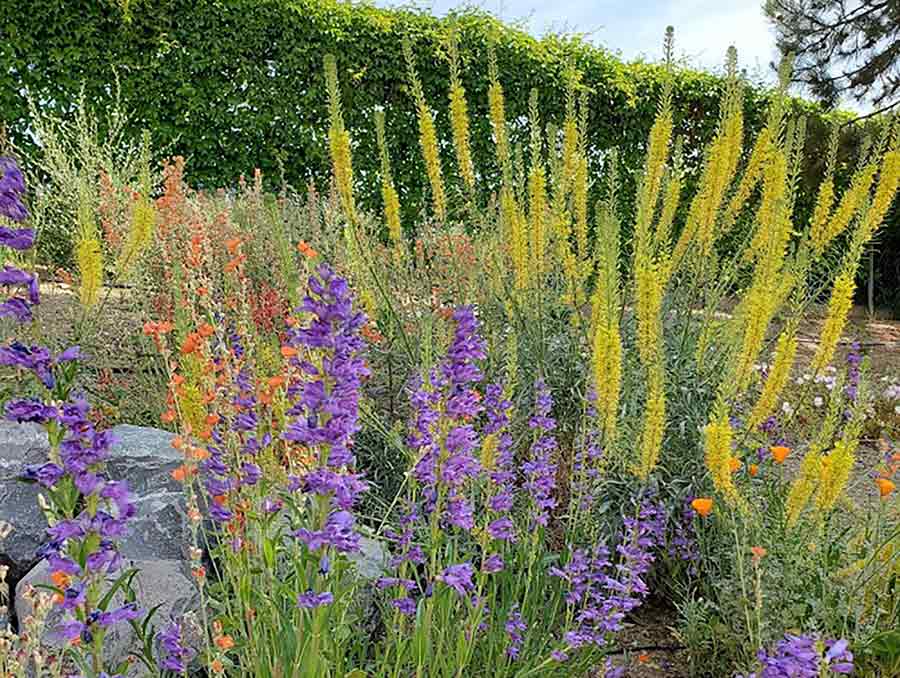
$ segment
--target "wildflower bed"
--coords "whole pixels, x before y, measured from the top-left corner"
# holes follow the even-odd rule
[[[437,676],[626,675],[624,634],[650,596],[675,610],[677,642],[685,648],[688,675],[814,676],[851,673],[893,675],[900,666],[900,547],[891,384],[876,380],[859,345],[834,358],[847,328],[856,267],[893,201],[900,181],[900,123],[883,121],[842,192],[833,185],[838,131],[814,211],[807,221],[795,213],[796,175],[805,140],[804,120],[788,118],[782,86],[761,135],[745,147],[737,57],[731,52],[719,126],[690,195],[681,140],[675,138],[671,84],[664,89],[642,168],[621,167],[614,152],[602,157],[603,176],[588,176],[586,112],[590,95],[570,72],[565,119],[545,124],[533,96],[528,150],[510,144],[501,78],[489,45],[488,101],[496,167],[473,168],[467,100],[451,32],[449,107],[454,175],[435,131],[435,111],[424,96],[411,43],[404,49],[430,200],[419,223],[403,224],[382,110],[372,116],[381,159],[382,216],[367,214],[356,205],[352,134],[344,124],[339,62],[324,58],[333,180],[329,194],[264,191],[260,174],[231,193],[191,190],[180,157],[154,172],[149,135],[102,154],[90,123],[70,132],[54,118],[35,122],[45,144],[43,191],[30,191],[16,161],[2,159],[0,243],[5,257],[0,283],[13,294],[0,308],[11,329],[0,358],[8,373],[5,417],[45,428],[50,449],[46,462],[21,469],[22,480],[40,485],[49,526],[41,552],[51,576],[30,617],[0,638],[0,670],[9,675],[70,675]],[[183,459],[171,476],[182,484],[186,562],[200,600],[190,616],[166,619],[143,607],[121,539],[136,511],[131,491],[104,464],[112,439],[100,423],[122,417],[165,425]],[[62,187],[75,197],[75,270],[59,272],[79,294],[69,331],[78,347],[42,345],[40,289],[28,252],[57,206],[49,196]],[[122,337],[122,352],[135,356],[121,378],[86,359],[116,313],[142,329]],[[866,469],[865,502],[847,494],[861,444],[877,438],[879,460]],[[798,357],[812,308],[825,299],[827,309],[811,355]],[[112,656],[107,640],[123,625],[137,638],[129,656]],[[383,553],[376,576],[364,576],[359,553],[372,546]],[[638,175],[633,214],[620,209],[625,174]],[[482,203],[475,185],[487,181],[495,196]]]

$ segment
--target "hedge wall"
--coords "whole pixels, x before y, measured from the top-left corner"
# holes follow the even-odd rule
[[[295,186],[328,177],[326,96],[321,59],[326,52],[336,54],[342,83],[346,120],[354,139],[354,163],[363,203],[377,204],[377,157],[372,113],[376,106],[385,106],[389,142],[397,180],[405,205],[420,205],[425,179],[421,169],[413,105],[407,89],[401,39],[412,38],[426,95],[437,111],[439,132],[446,142],[451,138],[445,109],[449,76],[444,51],[448,22],[417,11],[380,9],[333,0],[130,0],[125,18],[121,0],[30,0],[28,4],[0,2],[0,119],[15,142],[28,144],[26,89],[44,105],[68,112],[83,86],[89,101],[102,105],[118,88],[135,130],[150,129],[156,146],[188,157],[190,178],[199,185],[224,186],[257,167],[275,181],[282,175]],[[473,121],[472,144],[477,167],[492,168],[493,151],[486,113],[488,35],[495,36],[499,67],[507,98],[507,117],[523,131],[530,88],[538,88],[545,118],[561,121],[564,107],[564,68],[574,62],[590,94],[588,127],[593,151],[618,146],[626,167],[636,167],[655,112],[662,75],[658,66],[622,63],[612,55],[575,38],[551,36],[540,40],[475,11],[457,15],[464,77]],[[675,108],[686,149],[698,148],[712,134],[717,118],[721,79],[709,74],[681,70],[676,77]],[[794,105],[809,114],[810,141],[806,174],[811,183],[821,171],[827,134],[823,115],[814,105],[797,100]],[[746,96],[747,128],[752,131],[763,121],[768,99],[767,91],[749,87]],[[851,163],[855,139],[849,138],[841,154]],[[452,153],[445,147],[445,169],[453,175]],[[808,204],[811,191],[803,190],[800,204]]]

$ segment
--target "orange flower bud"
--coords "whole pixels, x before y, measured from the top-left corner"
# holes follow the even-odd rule
[[[750,476],[755,477],[757,476],[759,470],[759,466],[756,464],[750,464],[748,468]]]

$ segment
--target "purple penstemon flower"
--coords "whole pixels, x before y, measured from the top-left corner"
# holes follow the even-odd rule
[[[181,623],[174,619],[159,631],[156,636],[159,645],[160,655],[158,662],[160,668],[164,670],[182,674],[186,671],[187,665],[194,656],[196,652],[186,644]]]
[[[523,642],[523,632],[527,631],[527,626],[523,620],[517,604],[509,610],[504,627],[509,639],[506,648],[506,653],[511,659],[516,660],[519,656]]]
[[[757,673],[752,673],[746,678],[817,678],[825,673],[843,675],[851,674],[854,669],[853,655],[849,648],[849,642],[843,639],[823,641],[814,635],[797,635],[787,634],[776,645],[771,653],[761,648],[756,655],[762,669]]]
[[[541,378],[535,382],[535,412],[529,421],[529,427],[534,431],[535,439],[531,447],[530,459],[521,466],[526,479],[524,488],[530,499],[531,506],[530,517],[532,530],[548,525],[549,513],[558,503],[553,495],[555,488],[556,464],[552,461],[557,445],[556,440],[552,432],[557,425],[551,414],[553,402],[549,389]]]
[[[472,592],[474,585],[472,578],[476,572],[470,563],[463,563],[449,566],[439,575],[435,579],[443,583],[461,596],[465,597],[467,593]]]
[[[649,570],[654,560],[654,550],[663,543],[665,528],[665,515],[662,507],[645,500],[640,506],[637,518],[625,518],[623,531],[616,549],[618,557],[614,564],[609,550],[604,543],[597,544],[590,550],[576,549],[563,567],[552,567],[549,573],[567,582],[566,603],[573,613],[574,624],[563,633],[567,647],[574,649],[588,645],[603,646],[607,644],[611,636],[621,630],[625,616],[639,605],[649,592],[643,577]]]
[[[360,334],[367,317],[354,309],[352,295],[346,281],[324,263],[308,281],[308,293],[298,311],[312,317],[306,326],[288,329],[287,342],[301,354],[315,353],[321,358],[319,368],[297,358],[291,359],[295,368],[305,375],[304,379],[288,386],[288,395],[295,400],[287,415],[292,418],[282,438],[305,446],[317,455],[315,468],[301,477],[291,479],[290,487],[306,494],[330,498],[330,514],[324,517],[321,529],[302,528],[292,533],[312,551],[330,547],[344,554],[358,549],[359,537],[351,511],[359,495],[367,489],[366,483],[353,471],[355,460],[352,450],[354,436],[359,429],[359,402],[362,383],[369,373],[363,355],[365,345]]]
[[[18,165],[14,159],[9,157],[0,157],[0,217],[4,217],[14,222],[24,221],[28,216],[28,211],[22,200],[25,192],[25,183],[23,175]],[[0,243],[12,247],[5,240],[3,231],[0,231]],[[26,249],[32,246],[30,242],[24,247],[20,247],[15,249]]]

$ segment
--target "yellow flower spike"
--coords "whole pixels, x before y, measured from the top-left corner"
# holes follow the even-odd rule
[[[788,526],[794,526],[813,495],[815,491],[821,475],[822,459],[819,450],[813,446],[806,454],[801,463],[799,473],[791,484],[785,508]]]
[[[86,309],[92,308],[98,301],[103,282],[104,267],[103,262],[103,254],[94,217],[94,213],[89,188],[84,182],[79,188],[79,201],[77,210],[78,230],[78,239],[75,249],[75,259],[79,275],[79,297],[81,305]]]
[[[342,206],[349,221],[355,224],[355,206],[353,194],[353,180],[352,159],[350,137],[343,120],[338,76],[335,57],[329,54],[324,57],[324,66],[329,104],[330,123],[329,132],[329,147],[332,163],[333,174]]]
[[[382,195],[384,206],[385,221],[388,227],[388,235],[393,245],[397,246],[403,240],[400,216],[400,209],[399,196],[395,187],[392,175],[390,159],[387,149],[385,126],[385,115],[383,110],[376,110],[374,115],[376,131],[376,138],[381,160]]]
[[[713,417],[704,429],[704,454],[706,466],[715,487],[729,505],[744,512],[748,507],[746,501],[740,494],[735,484],[731,469],[733,430],[726,412],[720,407],[720,412]]]
[[[661,365],[652,370],[648,376],[648,393],[641,434],[639,453],[639,460],[636,470],[636,475],[645,482],[659,461],[665,429],[666,416],[665,386],[663,369]]]
[[[846,230],[855,216],[865,204],[878,167],[874,164],[868,164],[856,172],[849,187],[842,197],[835,212],[824,224],[820,224],[816,218],[821,216],[814,212],[814,219],[812,229],[810,233],[814,249],[820,255],[832,241]]]
[[[836,444],[832,452],[823,458],[820,473],[820,481],[815,500],[817,508],[824,513],[834,508],[838,500],[842,495],[849,479],[855,460],[856,440],[841,439]]]
[[[432,194],[432,200],[435,216],[441,221],[446,220],[446,198],[443,180],[443,174],[433,113],[425,100],[423,89],[416,70],[415,57],[413,53],[411,44],[406,39],[403,43],[403,49],[406,60],[409,80],[416,106],[420,146]]]
[[[475,186],[475,179],[474,166],[471,155],[468,110],[465,90],[461,82],[459,70],[458,37],[454,26],[449,32],[448,49],[450,60],[450,73],[449,108],[453,143],[461,178],[470,192]]]
[[[489,113],[495,142],[497,159],[504,181],[508,179],[510,168],[510,158],[509,145],[506,125],[504,96],[503,89],[499,82],[498,70],[494,48],[492,44],[488,47],[488,69],[489,80],[488,95]]]
[[[776,347],[773,364],[760,394],[747,421],[747,430],[757,428],[773,410],[781,393],[788,382],[798,346],[798,342],[794,328],[790,327],[780,334]]]
[[[827,314],[819,338],[818,347],[810,366],[813,373],[820,373],[831,361],[847,321],[848,315],[852,307],[853,296],[855,289],[855,261],[853,266],[845,266],[840,272],[834,282],[827,310]]]

